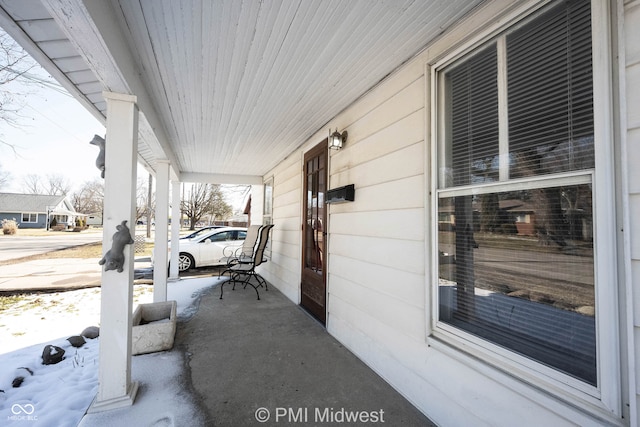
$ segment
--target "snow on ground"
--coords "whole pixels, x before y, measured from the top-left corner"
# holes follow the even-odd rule
[[[184,370],[186,362],[182,353],[176,350],[135,356],[132,361],[132,380],[141,383],[134,405],[130,407],[84,416],[97,392],[98,355],[99,339],[88,340],[83,347],[76,349],[66,339],[73,335],[79,335],[86,326],[99,326],[100,288],[32,295],[4,313],[0,319],[0,416],[0,425],[25,425],[61,427],[90,426],[152,425],[163,426],[201,424],[196,406],[185,388]],[[208,277],[168,283],[168,299],[177,301],[178,317],[183,319],[191,316],[197,311],[198,295],[219,283],[219,279]],[[65,350],[65,359],[56,365],[43,365],[41,356],[45,344],[55,345]],[[152,301],[152,286],[136,285],[134,289],[134,306]],[[12,383],[16,377],[24,377],[20,387],[13,387]]]
[[[62,292],[31,294],[27,295],[10,309],[3,312],[0,320],[0,354],[9,352],[60,337],[65,339],[69,336],[80,334],[85,327],[99,325],[100,319],[100,287]],[[134,307],[140,303],[148,303],[153,301],[153,285],[134,285]]]

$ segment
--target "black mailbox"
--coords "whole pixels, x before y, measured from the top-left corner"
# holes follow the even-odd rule
[[[354,201],[355,191],[355,187],[353,183],[349,185],[329,190],[328,189],[326,203],[340,203],[350,201]]]

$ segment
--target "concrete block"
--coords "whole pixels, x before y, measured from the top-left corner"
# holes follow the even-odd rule
[[[171,349],[173,346],[176,328],[176,315],[177,305],[176,301],[168,301],[146,304],[139,304],[136,308],[133,315],[132,342],[132,354],[135,355],[167,350]]]

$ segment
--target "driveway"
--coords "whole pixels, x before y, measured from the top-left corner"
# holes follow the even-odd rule
[[[98,242],[102,240],[102,229],[90,229],[82,232],[51,232],[51,234],[40,236],[0,235],[0,261],[4,261],[44,253],[69,247]]]

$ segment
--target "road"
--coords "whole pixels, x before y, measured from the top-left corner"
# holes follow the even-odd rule
[[[90,286],[100,286],[102,270],[98,263],[98,259],[62,258],[32,260],[0,266],[0,294],[5,293],[36,291],[68,290]],[[0,262],[47,252],[73,246],[80,245],[102,241],[102,229],[89,229],[79,233],[69,232],[55,232],[47,233],[43,231],[42,235],[21,236],[19,235],[7,236],[0,234]],[[135,267],[134,279],[139,283],[147,283],[153,279],[153,269],[148,256],[137,256],[135,260]],[[218,276],[220,267],[203,267],[180,273],[180,277],[205,277]]]
[[[0,234],[0,261],[4,261],[48,252],[61,249],[68,247],[98,242],[102,240],[102,229],[90,229],[82,232],[53,232],[49,235],[35,236],[5,235]]]
[[[528,246],[524,244],[519,249],[512,239],[505,239],[503,244],[490,246],[479,240],[479,247],[473,249],[473,266],[472,271],[475,287],[511,295],[526,295],[530,298],[542,298],[549,304],[573,309],[583,306],[594,306],[594,270],[592,250],[585,244],[582,249],[571,250],[554,247]],[[440,244],[439,249],[444,252],[455,253],[455,246],[451,244]],[[454,273],[449,272],[442,277],[452,280],[448,277],[455,277]],[[454,268],[463,268],[457,263]]]

